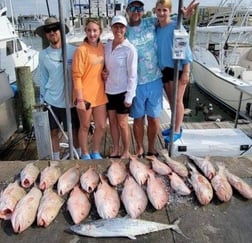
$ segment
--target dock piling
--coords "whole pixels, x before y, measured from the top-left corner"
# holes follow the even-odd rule
[[[20,66],[22,67],[17,67],[15,68],[17,80],[18,92],[18,101],[20,109],[19,110],[21,117],[22,117],[23,129],[27,131],[31,131],[33,126],[33,115],[32,117],[33,108],[35,104],[35,99],[33,83],[31,72],[29,66]]]

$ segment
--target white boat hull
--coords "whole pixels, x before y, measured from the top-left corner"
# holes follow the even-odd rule
[[[237,111],[239,103],[240,95],[240,91],[234,87],[241,86],[252,85],[252,82],[239,79],[227,74],[218,67],[218,62],[214,63],[213,56],[212,54],[205,50],[203,53],[197,53],[197,49],[194,53],[194,58],[192,70],[194,82],[204,91],[223,104],[232,110]],[[243,98],[241,104],[241,111],[245,113],[247,103],[252,102],[252,97],[244,93]],[[200,58],[200,57],[204,57],[204,61]]]
[[[27,46],[19,37],[15,31],[14,27],[7,17],[6,14],[7,8],[5,7],[0,10],[0,34],[1,32],[0,39],[0,69],[4,70],[8,74],[9,82],[10,83],[16,82],[16,77],[15,68],[22,66],[29,66],[31,71],[32,72],[36,70],[38,66],[39,53],[38,51]]]

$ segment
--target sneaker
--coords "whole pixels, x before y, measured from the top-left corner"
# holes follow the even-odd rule
[[[166,129],[161,132],[162,136],[170,136],[171,130],[171,128],[168,128]],[[180,130],[180,134],[181,134],[183,130],[181,126]]]
[[[94,152],[90,154],[91,158],[96,160],[103,159],[103,158],[100,154],[99,152]]]
[[[175,133],[173,136],[173,142],[174,142],[179,139],[181,138],[182,134],[183,133]],[[165,144],[166,143],[169,143],[171,138],[170,136],[166,136],[164,139]]]
[[[89,154],[82,154],[80,157],[81,160],[90,160],[91,158]]]
[[[161,132],[162,136],[169,136],[171,131],[171,128],[168,128],[166,129]]]

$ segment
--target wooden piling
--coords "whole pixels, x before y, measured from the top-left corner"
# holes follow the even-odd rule
[[[18,102],[20,106],[20,114],[22,118],[23,129],[26,131],[30,131],[32,130],[33,122],[33,115],[32,115],[34,104],[35,106],[35,99],[33,83],[31,71],[29,66],[24,66],[20,67],[16,67],[15,70],[17,79],[18,93]]]

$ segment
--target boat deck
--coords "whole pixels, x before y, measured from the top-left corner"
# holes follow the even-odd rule
[[[34,137],[34,133],[27,134],[21,133],[16,133],[5,145],[0,148],[0,160],[8,161],[23,160],[21,161],[33,160],[37,160],[38,158],[35,138]],[[234,123],[229,121],[224,122],[192,122],[194,123],[186,122],[183,123],[183,127],[186,131],[186,129],[222,129],[220,128],[230,129],[234,128]],[[107,127],[104,138],[104,140],[102,143],[101,153],[105,158],[109,155],[112,148],[111,145],[111,137],[109,131],[109,127]],[[248,122],[248,123],[241,120],[238,124],[237,128],[242,130],[248,137],[252,138],[252,123]],[[165,146],[162,135],[160,133],[156,142],[156,146],[157,152],[165,148]],[[133,135],[133,129],[130,123],[131,144],[130,153],[135,154],[136,147]],[[159,129],[163,130],[170,125],[167,123],[162,123]],[[147,150],[147,140],[145,139],[143,140],[146,142],[145,147]],[[63,148],[62,153],[66,152]]]

